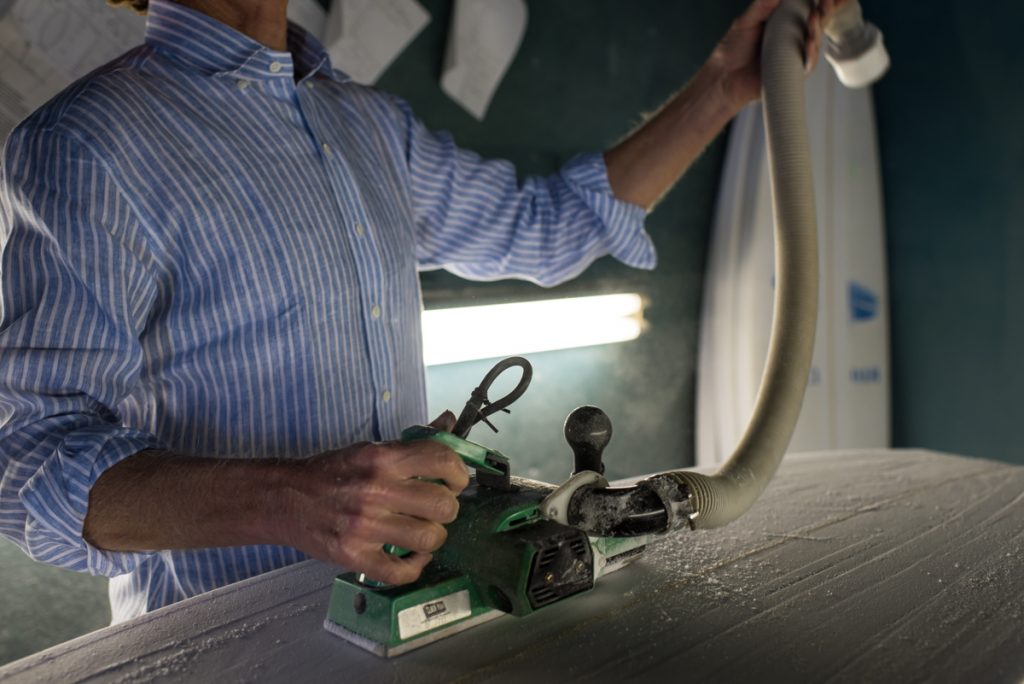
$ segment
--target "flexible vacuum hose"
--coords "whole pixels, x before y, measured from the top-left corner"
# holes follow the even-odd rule
[[[783,0],[765,26],[761,56],[762,96],[775,225],[775,293],[770,344],[758,394],[747,428],[731,457],[713,477],[687,471],[672,471],[655,475],[627,488],[605,489],[584,478],[575,484],[572,479],[545,500],[548,518],[557,519],[555,501],[566,491],[571,493],[566,522],[594,534],[618,536],[664,532],[687,524],[694,529],[722,527],[744,514],[762,493],[774,475],[786,451],[800,415],[813,356],[818,304],[818,251],[812,171],[804,95],[806,21],[816,0]],[[867,86],[883,75],[890,63],[877,27],[864,23],[857,0],[846,0],[832,15],[824,30],[830,40],[827,57],[842,82],[851,87]]]
[[[732,456],[713,477],[685,471],[675,471],[655,477],[672,479],[689,488],[692,512],[688,519],[693,528],[711,528],[726,525],[747,511],[771,480],[786,450],[799,417],[812,360],[818,307],[818,259],[816,218],[804,93],[804,52],[806,20],[814,3],[810,0],[784,0],[766,24],[761,59],[764,116],[773,201],[776,273],[772,331],[767,359],[753,413],[746,430]]]

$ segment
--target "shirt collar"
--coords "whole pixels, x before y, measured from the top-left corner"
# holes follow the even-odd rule
[[[296,69],[303,75],[303,80],[317,73],[342,83],[351,79],[344,74],[333,70],[327,52],[315,37],[294,23],[289,23],[287,40],[289,52],[273,50],[207,15],[183,6],[172,0],[150,0],[146,28],[146,43],[205,73],[218,76],[228,76],[252,80],[293,79]]]

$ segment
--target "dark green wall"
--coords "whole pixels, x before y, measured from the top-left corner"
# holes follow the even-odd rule
[[[606,149],[640,121],[642,112],[653,110],[690,77],[744,3],[715,0],[681,3],[652,0],[549,0],[529,2],[530,20],[524,42],[483,123],[478,123],[443,94],[438,85],[451,6],[450,1],[424,1],[434,19],[378,84],[405,97],[430,127],[450,130],[459,144],[488,156],[511,159],[523,173],[550,173],[574,153]],[[472,436],[500,449],[513,460],[514,470],[547,480],[564,479],[570,462],[560,434],[563,417],[578,404],[593,403],[607,410],[617,433],[607,454],[609,474],[620,477],[693,462],[694,371],[702,271],[724,145],[719,139],[648,219],[648,227],[659,250],[660,266],[653,272],[634,271],[606,258],[576,281],[550,291],[525,283],[472,284],[444,273],[423,274],[426,304],[467,303],[617,291],[638,291],[649,297],[649,330],[636,342],[596,348],[531,355],[536,371],[534,385],[509,416],[500,417],[500,435],[491,435],[484,426]],[[493,361],[437,367],[428,371],[431,410],[459,409]]]
[[[891,288],[894,441],[897,446],[921,446],[1024,463],[1024,128],[1024,4],[1013,2],[967,3],[951,0],[917,3],[864,0],[866,13],[883,29],[893,62],[892,70],[875,88],[885,196]]]

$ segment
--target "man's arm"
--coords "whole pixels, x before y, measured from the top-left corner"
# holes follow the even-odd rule
[[[413,443],[365,443],[300,461],[219,459],[188,457],[153,451],[136,454],[104,472],[92,488],[82,536],[92,545],[112,552],[266,544],[288,545],[316,558],[368,574],[372,578],[395,585],[414,581],[447,537],[443,524],[454,520],[458,510],[457,494],[469,483],[466,468],[450,449],[432,441]],[[383,553],[383,544],[394,544],[415,552],[403,559]],[[444,419],[449,423],[455,418],[448,413]],[[443,486],[425,479],[443,480]]]
[[[0,273],[0,532],[34,559],[79,571],[112,576],[129,572],[145,559],[139,554],[108,554],[87,545],[80,536],[89,489],[102,471],[138,452],[163,446],[154,435],[125,426],[115,407],[134,390],[143,366],[143,352],[138,340],[158,292],[136,219],[101,163],[79,137],[52,125],[45,113],[31,117],[8,136],[0,169],[0,240],[4,251]]]
[[[416,257],[421,268],[444,268],[469,279],[525,278],[549,287],[579,275],[595,258],[609,254],[633,268],[653,268],[656,260],[653,244],[643,229],[645,213],[673,185],[737,111],[760,94],[759,52],[764,23],[780,0],[757,0],[732,26],[694,79],[632,135],[603,155],[583,155],[569,162],[560,172],[547,178],[528,177],[520,184],[512,164],[498,160],[485,161],[456,145],[449,134],[429,132],[404,102],[394,102],[390,113],[404,147],[417,228]],[[816,59],[821,13],[829,10],[834,0],[821,0],[821,7],[811,14],[807,50],[810,64]]]
[[[626,139],[605,153],[609,182],[616,197],[649,210],[670,189],[737,112],[760,95],[761,84],[759,58],[761,39],[765,22],[778,5],[780,0],[755,0],[743,14],[734,21],[705,64],[687,85]],[[812,65],[816,62],[820,41],[822,17],[833,10],[834,0],[822,0],[822,4],[812,11],[808,21],[807,64]]]
[[[429,131],[405,103],[396,98],[388,101],[392,126],[387,132],[403,143],[411,204],[414,213],[416,258],[421,269],[443,268],[470,280],[525,279],[550,287],[579,275],[594,259],[609,254],[635,268],[653,268],[655,261],[653,245],[643,229],[644,209],[616,199],[609,188],[604,163],[599,154],[580,155],[567,163],[559,172],[548,177],[530,176],[520,181],[512,163],[500,159],[483,160],[475,153],[459,148],[448,133]]]

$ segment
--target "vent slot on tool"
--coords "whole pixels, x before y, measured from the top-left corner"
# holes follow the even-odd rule
[[[594,582],[593,571],[593,557],[589,541],[583,531],[552,523],[534,526],[544,531],[543,537],[539,535],[527,541],[537,549],[530,572],[527,594],[532,608],[536,609],[572,595],[592,588]]]

